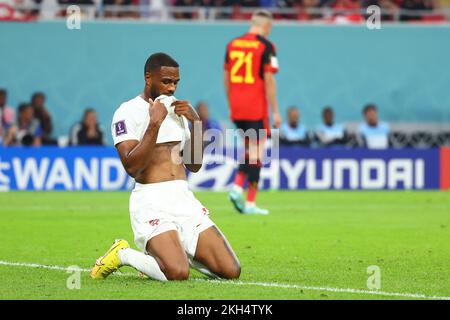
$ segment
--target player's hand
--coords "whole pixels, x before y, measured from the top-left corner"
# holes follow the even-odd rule
[[[171,104],[175,107],[174,111],[176,115],[181,116],[185,116],[187,120],[192,121],[190,122],[199,121],[200,117],[192,106],[188,101],[180,100],[176,101]]]
[[[151,124],[160,126],[164,120],[167,115],[168,112],[164,104],[159,101],[160,100],[152,101],[152,99],[149,99],[149,108],[150,122]]]
[[[279,128],[281,124],[282,120],[281,116],[279,112],[274,112],[273,115],[273,122],[274,122],[273,124],[274,128]]]

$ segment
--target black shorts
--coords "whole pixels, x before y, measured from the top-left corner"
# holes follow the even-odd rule
[[[264,121],[262,120],[234,120],[234,124],[236,125],[237,129],[242,129],[246,134],[247,130],[249,130],[253,129],[256,133],[257,142],[262,141],[264,141],[270,134],[271,133],[267,131],[263,134],[259,131],[262,130],[267,130],[267,128]],[[253,140],[249,137],[246,137],[251,140]]]

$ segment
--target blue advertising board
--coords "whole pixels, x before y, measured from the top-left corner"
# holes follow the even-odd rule
[[[359,190],[439,189],[441,177],[440,172],[440,149],[419,150],[413,149],[368,150],[364,149],[309,149],[294,147],[281,147],[278,155],[265,164],[261,172],[261,189]],[[133,188],[134,180],[126,174],[115,149],[111,147],[78,147],[0,148],[0,191],[27,190],[128,190]],[[205,154],[203,168],[197,173],[188,175],[189,184],[194,190],[204,189],[218,191],[227,190],[231,185],[238,164],[236,160],[238,153],[233,151],[217,155]]]

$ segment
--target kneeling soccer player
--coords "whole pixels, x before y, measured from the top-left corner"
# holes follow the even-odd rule
[[[201,124],[199,117],[189,102],[177,100],[173,95],[179,80],[179,64],[165,53],[157,53],[150,56],[146,62],[144,71],[145,85],[143,93],[121,105],[114,114],[112,126],[113,139],[123,165],[128,174],[136,179],[136,185],[131,194],[129,207],[131,222],[135,238],[135,243],[142,252],[131,249],[125,240],[116,240],[108,252],[97,260],[91,272],[91,277],[95,279],[105,278],[123,265],[131,266],[151,278],[159,280],[184,280],[188,278],[190,266],[209,276],[236,280],[240,275],[240,266],[237,258],[225,237],[210,219],[208,210],[197,200],[189,189],[186,179],[185,168],[196,173],[201,167],[203,153]],[[192,125],[189,130],[188,120]]]

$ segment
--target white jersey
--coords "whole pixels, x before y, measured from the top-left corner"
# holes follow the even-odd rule
[[[114,145],[127,140],[136,140],[141,141],[148,126],[150,121],[149,108],[149,103],[140,96],[134,98],[121,104],[114,114],[111,127]],[[167,115],[160,127],[156,143],[162,143],[176,141],[180,141],[182,149],[186,140],[190,140],[190,132],[187,119],[183,116],[179,116],[174,113],[174,107],[170,105],[178,99],[172,96],[162,95],[155,99],[160,101],[164,104],[168,111]]]

